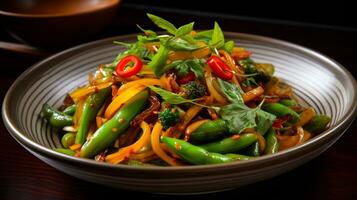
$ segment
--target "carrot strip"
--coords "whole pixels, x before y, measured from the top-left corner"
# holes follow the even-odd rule
[[[256,98],[257,97],[258,97],[264,93],[264,89],[260,86],[257,87],[243,94],[243,98],[244,102],[248,102]]]
[[[74,151],[79,150],[80,149],[82,145],[80,144],[74,144],[72,145],[68,148]]]

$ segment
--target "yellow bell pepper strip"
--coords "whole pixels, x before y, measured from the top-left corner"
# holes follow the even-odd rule
[[[197,58],[203,58],[208,56],[212,53],[211,52],[210,48],[206,47],[207,48],[203,48],[193,51],[194,52],[182,51],[175,51],[170,53],[169,56],[169,60],[173,61],[178,60],[183,60]]]
[[[110,103],[105,112],[105,117],[106,119],[110,119],[116,112],[120,107],[130,99],[145,89],[145,86],[140,86],[136,87],[132,87],[131,89],[124,93],[119,94],[121,95],[116,96],[114,100]]]
[[[112,85],[114,83],[110,82],[104,82],[106,83],[101,83],[97,85],[91,85],[84,87],[79,88],[74,91],[68,95],[72,98],[74,102],[78,102],[80,98],[81,99],[82,99],[93,93],[97,91],[108,87]]]
[[[152,78],[145,78],[141,79],[129,82],[122,85],[119,89],[117,93],[117,95],[119,95],[125,91],[133,87],[138,86],[149,86],[153,85],[160,86],[160,88],[163,84],[161,80]]]
[[[169,164],[173,166],[177,166],[181,165],[177,160],[167,155],[163,150],[161,146],[160,139],[162,131],[162,125],[158,121],[154,126],[152,131],[151,138],[151,142],[152,148],[156,155]]]
[[[150,138],[151,130],[150,126],[144,121],[142,121],[140,125],[140,126],[143,131],[143,132],[140,138],[133,144],[128,146],[121,149],[117,152],[109,155],[106,157],[106,161],[112,164],[117,164],[121,162],[127,158],[132,154],[138,152],[139,150],[150,142]]]

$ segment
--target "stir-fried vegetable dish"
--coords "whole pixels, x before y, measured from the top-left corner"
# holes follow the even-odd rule
[[[127,46],[127,50],[120,53],[113,62],[100,65],[89,77],[88,84],[71,91],[65,99],[62,106],[57,109],[47,104],[43,106],[42,115],[60,136],[63,147],[54,150],[68,155],[92,159],[113,164],[175,166],[212,164],[232,162],[243,162],[257,157],[275,153],[303,143],[326,129],[330,121],[330,117],[317,114],[312,107],[302,106],[294,95],[291,87],[274,76],[274,65],[269,63],[257,63],[252,58],[252,53],[235,42],[226,39],[218,23],[214,23],[214,28],[210,30],[198,31],[193,30],[194,22],[178,27],[156,15],[148,14],[153,23],[168,32],[160,35],[153,31],[140,28],[144,33],[138,35],[135,43],[114,42],[115,44]]]

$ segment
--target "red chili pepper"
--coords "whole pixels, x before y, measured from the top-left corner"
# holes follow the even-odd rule
[[[233,73],[228,65],[224,62],[223,62],[221,58],[215,55],[213,55],[208,59],[207,63],[216,75],[221,78],[227,80],[229,80],[233,78]]]
[[[279,128],[283,128],[283,124],[291,119],[291,116],[289,115],[285,115],[280,117],[275,120],[274,121],[272,125],[272,127],[279,129]]]
[[[116,70],[115,70],[117,75],[122,77],[127,78],[137,74],[142,68],[143,66],[143,64],[140,58],[134,55],[128,55],[120,60],[120,61],[117,65]],[[126,66],[131,62],[132,62],[135,64],[130,68]]]
[[[193,72],[189,72],[188,74],[178,79],[177,82],[180,84],[185,84],[196,79],[196,77],[194,73]]]

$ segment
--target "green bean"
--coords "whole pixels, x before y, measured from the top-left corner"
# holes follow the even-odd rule
[[[54,150],[60,153],[66,154],[67,155],[74,156],[75,155],[75,151],[70,150],[70,149],[61,148],[58,148],[54,149]]]
[[[132,98],[127,102],[124,105],[111,119],[104,124],[98,129],[96,131],[92,137],[83,145],[81,149],[80,156],[87,158],[93,157],[111,145],[120,135],[124,133],[129,126],[131,121],[137,114],[141,112],[145,105],[147,101],[149,94],[147,90],[141,92]]]
[[[294,123],[293,124],[297,122],[299,119],[299,114],[295,112],[295,111],[284,105],[279,103],[267,103],[263,105],[262,108],[264,110],[279,117],[287,115],[289,115],[293,118],[288,122]]]
[[[165,69],[164,67],[166,64],[168,58],[169,50],[164,46],[166,45],[160,45],[160,47],[158,50],[158,51],[153,57],[151,61],[148,65],[148,67],[152,69],[157,77],[159,77],[163,74]]]
[[[248,157],[240,155],[231,154],[225,155],[217,153],[208,152],[208,151],[198,146],[196,146],[182,140],[173,138],[166,137],[162,137],[161,141],[165,144],[173,151],[183,159],[188,162],[192,164],[198,165],[205,164],[214,164],[231,162],[237,160],[244,160],[248,159]]]
[[[255,157],[260,156],[260,149],[259,144],[258,142],[254,142],[253,144],[248,147],[246,151],[245,151],[247,155]]]
[[[326,128],[328,124],[331,120],[332,119],[328,116],[324,115],[317,115],[313,117],[310,122],[306,124],[303,128],[311,133],[316,134],[318,134],[324,131]]]
[[[73,119],[71,116],[67,115],[64,114],[46,103],[45,103],[42,108],[41,112],[44,118],[54,127],[60,128],[66,126],[72,125],[73,123]]]
[[[279,142],[276,135],[275,130],[272,128],[271,127],[265,137],[266,139],[266,143],[265,154],[274,154],[278,152],[279,150]]]
[[[223,139],[223,140],[206,144],[198,146],[210,152],[221,153],[225,154],[226,153],[234,153],[249,146],[257,140],[257,135],[252,133],[245,133],[247,134],[243,134],[237,139],[231,137]]]
[[[216,119],[218,120],[209,120],[201,125],[194,131],[192,133],[190,137],[190,142],[195,143],[199,143],[211,141],[215,140],[221,137],[224,133],[228,131],[228,128],[224,120],[220,119]]]
[[[75,143],[75,140],[76,134],[70,132],[65,134],[62,137],[61,142],[63,146],[63,147],[67,148]]]
[[[90,124],[96,117],[96,115],[110,93],[111,91],[111,87],[107,87],[87,97],[87,98],[83,106],[83,109],[80,117],[78,130],[76,136],[75,143],[78,144],[82,144],[86,141],[86,136],[89,130]]]
[[[238,154],[234,154],[230,153],[229,154],[225,154],[225,156],[226,156],[233,158],[231,159],[238,160],[242,161],[249,160],[253,159],[253,157],[245,155]]]
[[[283,99],[278,102],[281,104],[289,107],[293,106],[297,106],[298,105],[296,101],[292,99]]]
[[[73,104],[69,106],[62,111],[62,113],[70,116],[73,116],[76,110],[76,106],[78,105],[75,104]]]

